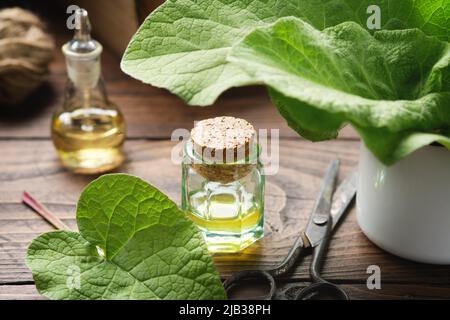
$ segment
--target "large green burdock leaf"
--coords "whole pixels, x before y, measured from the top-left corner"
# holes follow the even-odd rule
[[[90,184],[82,193],[77,208],[77,217],[80,233],[61,231],[43,234],[34,240],[28,250],[27,263],[31,270],[39,292],[52,299],[224,299],[226,296],[216,269],[208,252],[201,235],[196,226],[186,218],[173,202],[157,189],[138,178],[121,174],[103,176]]]
[[[446,41],[450,38],[450,2],[445,0],[269,0],[169,0],[148,17],[131,41],[122,61],[122,69],[130,75],[152,85],[165,88],[181,97],[191,105],[211,105],[221,93],[231,87],[253,84],[253,80],[240,68],[226,59],[231,47],[256,27],[270,24],[282,17],[292,16],[301,18],[320,30],[350,20],[365,26],[368,17],[367,8],[371,5],[378,5],[381,10],[381,29],[391,29],[420,28],[429,35],[435,35]]]
[[[450,44],[428,36],[417,29],[376,32],[373,36],[354,22],[348,22],[320,31],[298,18],[283,18],[271,26],[257,29],[248,35],[242,42],[235,46],[228,59],[246,71],[255,83],[264,83],[270,87],[273,100],[290,125],[302,135],[312,140],[321,140],[335,137],[344,124],[351,123],[359,132],[367,145],[377,157],[387,164],[391,164],[416,149],[436,140],[450,148],[450,139],[443,131],[450,126]]]

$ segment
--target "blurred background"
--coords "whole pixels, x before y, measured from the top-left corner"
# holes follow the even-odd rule
[[[26,190],[43,202],[59,204],[53,209],[73,219],[73,212],[68,213],[66,204],[73,208],[82,189],[99,175],[80,175],[74,174],[62,166],[52,142],[51,130],[52,114],[64,104],[67,79],[66,61],[61,49],[62,45],[72,39],[74,32],[66,27],[68,5],[75,4],[88,9],[94,37],[103,44],[104,50],[101,59],[101,64],[109,99],[118,106],[124,116],[127,128],[125,146],[126,161],[115,171],[135,174],[156,185],[178,202],[180,195],[180,167],[171,162],[171,151],[178,141],[171,141],[171,135],[175,129],[183,128],[189,130],[193,127],[194,121],[224,115],[233,116],[246,119],[258,129],[278,129],[284,144],[301,140],[297,134],[287,126],[285,121],[278,113],[262,87],[239,88],[230,90],[221,96],[213,106],[207,107],[188,106],[180,99],[167,91],[144,84],[125,75],[120,68],[120,59],[130,39],[145,17],[163,1],[106,0],[56,1],[45,0],[35,1],[20,1],[2,0],[0,8],[20,7],[34,13],[47,42],[54,42],[53,46],[45,47],[51,57],[47,62],[48,68],[36,79],[35,75],[2,70],[1,63],[8,64],[11,58],[6,56],[7,50],[2,50],[1,44],[8,40],[4,32],[5,18],[0,18],[0,97],[7,97],[0,100],[0,149],[2,153],[0,160],[0,212],[4,203],[20,203],[22,192]],[[20,99],[20,103],[11,103],[5,88],[6,84],[18,87],[12,92]],[[298,180],[286,171],[273,178],[281,181]],[[27,18],[18,13],[8,18],[19,25]],[[352,140],[356,137],[352,131],[344,130],[342,138]],[[32,56],[31,49],[27,48],[21,52],[25,61]],[[286,152],[286,162],[292,155],[288,147],[280,152]],[[27,93],[32,80],[39,84]],[[35,45],[42,47],[43,39],[38,40]],[[322,160],[324,166],[331,155]],[[8,214],[15,215],[7,207]],[[321,171],[317,176],[318,185]],[[17,209],[22,210],[21,204]]]
[[[7,107],[0,104],[0,137],[48,138],[51,114],[63,101],[64,88],[66,81],[66,69],[64,57],[61,51],[61,46],[73,37],[73,31],[66,28],[66,21],[70,15],[66,12],[68,5],[75,4],[85,8],[89,11],[94,37],[103,44],[105,48],[102,58],[103,73],[110,98],[122,111],[128,124],[128,138],[168,138],[175,128],[192,128],[193,121],[220,115],[230,115],[245,118],[259,128],[277,128],[281,130],[281,137],[297,137],[296,133],[289,129],[269,100],[264,88],[248,88],[232,90],[224,94],[213,107],[187,107],[181,100],[165,91],[141,83],[123,74],[119,66],[121,57],[130,39],[144,18],[162,2],[162,0],[119,0],[109,1],[105,0],[57,1],[42,0],[38,1],[20,1],[2,0],[0,8],[19,6],[35,13],[45,26],[45,30],[53,37],[55,42],[54,57],[50,64],[50,72],[41,86],[22,104]]]
[[[67,0],[50,1],[46,0],[37,2],[35,1],[17,0],[19,1],[5,0],[0,4],[3,8],[15,6],[19,6],[37,12],[50,18],[57,16],[62,20],[67,7],[71,5],[77,5],[88,10],[90,14],[95,22],[95,28],[98,39],[106,44],[119,55],[121,55],[129,40],[145,17],[157,7],[165,1],[161,0],[113,0],[115,1],[101,0],[92,1],[86,0],[71,1]]]

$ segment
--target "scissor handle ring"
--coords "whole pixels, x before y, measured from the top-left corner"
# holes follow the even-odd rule
[[[349,300],[349,296],[347,294],[343,289],[336,285],[328,282],[318,282],[310,285],[304,288],[297,293],[295,300],[310,300],[318,295],[324,295],[328,294],[329,297],[335,300]]]
[[[234,274],[224,282],[224,288],[227,293],[235,286],[240,284],[238,283],[246,280],[257,279],[261,278],[268,282],[270,288],[268,294],[264,296],[263,300],[269,300],[273,299],[276,290],[276,286],[275,281],[273,276],[267,272],[262,270],[251,270],[247,271],[242,271]]]

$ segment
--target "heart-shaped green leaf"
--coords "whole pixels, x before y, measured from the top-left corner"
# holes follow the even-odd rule
[[[80,233],[61,231],[43,234],[34,240],[28,250],[27,263],[32,271],[39,292],[52,299],[225,299],[226,296],[219,277],[199,230],[169,198],[155,188],[139,178],[122,174],[104,175],[90,184],[82,193],[77,208],[77,217]]]

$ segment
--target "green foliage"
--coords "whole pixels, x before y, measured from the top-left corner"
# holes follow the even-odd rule
[[[228,59],[248,72],[254,81],[270,86],[273,100],[290,125],[303,136],[314,141],[333,138],[344,124],[351,123],[358,131],[371,151],[385,163],[391,164],[420,147],[436,140],[450,148],[450,139],[439,132],[441,128],[450,127],[450,45],[435,38],[426,36],[418,29],[376,32],[373,37],[356,23],[348,22],[319,31],[298,18],[283,18],[271,26],[257,29],[232,49]]]
[[[32,271],[36,286],[40,293],[52,299],[225,299],[226,296],[217,272],[198,229],[170,199],[158,190],[139,178],[122,174],[104,175],[92,183],[82,192],[77,209],[77,217],[80,233],[64,231],[50,232],[37,237],[28,248],[27,264]]]
[[[449,61],[450,17],[450,1],[446,0],[256,0],[169,0],[148,17],[131,41],[122,59],[122,69],[131,76],[158,87],[166,88],[192,105],[211,105],[222,92],[232,87],[259,84],[268,85],[274,102],[291,127],[305,137],[315,141],[334,138],[343,125],[351,123],[377,157],[386,164],[391,164],[427,143],[437,141],[449,148],[450,140],[448,134],[450,123],[449,105],[450,83]],[[371,5],[378,5],[381,10],[381,32],[365,31],[368,15],[367,8]]]

